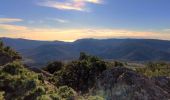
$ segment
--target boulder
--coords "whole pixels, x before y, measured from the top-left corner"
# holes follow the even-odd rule
[[[99,76],[97,84],[97,90],[96,94],[104,96],[105,99],[106,97],[106,100],[166,100],[170,99],[170,94],[166,91],[157,85],[155,83],[153,80],[143,75],[141,75],[132,70],[122,67],[117,67],[115,68],[106,70]]]

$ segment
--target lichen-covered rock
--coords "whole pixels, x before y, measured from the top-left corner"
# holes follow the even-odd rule
[[[98,91],[97,94],[101,95],[107,100],[168,100],[170,97],[170,95],[160,87],[155,84],[152,80],[144,76],[139,74],[132,70],[122,67],[118,67],[116,68],[115,68],[104,71],[98,79],[97,88]]]

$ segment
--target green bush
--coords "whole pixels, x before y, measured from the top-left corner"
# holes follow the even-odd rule
[[[49,96],[53,99],[51,100],[61,100],[61,98],[58,94],[54,93],[56,94],[52,94]]]
[[[63,63],[59,61],[54,61],[56,62],[53,62],[47,65],[47,67],[43,68],[44,70],[52,74],[55,72],[59,71],[60,69],[61,71],[61,67],[62,68],[64,64]]]
[[[57,86],[61,86],[66,85],[73,88],[73,89],[77,91],[88,92],[89,89],[94,87],[97,76],[101,74],[107,68],[107,64],[103,61],[98,58],[93,56],[90,56],[82,54],[81,55],[78,61],[73,61],[64,66],[62,69],[54,74],[55,76],[55,81]]]
[[[18,62],[12,62],[14,63],[10,63],[5,66],[4,65],[3,71],[4,71],[10,74],[15,75],[20,74],[22,72],[23,66]]]
[[[63,86],[59,87],[58,91],[58,95],[62,97],[61,98],[69,99],[73,98],[76,94],[76,92],[71,88],[67,86]]]
[[[4,97],[4,92],[0,91],[0,100],[5,100]]]

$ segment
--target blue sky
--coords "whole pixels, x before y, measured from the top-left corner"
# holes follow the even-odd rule
[[[170,39],[170,5],[169,7],[170,1],[168,0],[0,0],[0,37],[6,37],[23,38],[41,40],[55,40],[72,41],[81,38],[142,38],[151,38],[166,39]]]

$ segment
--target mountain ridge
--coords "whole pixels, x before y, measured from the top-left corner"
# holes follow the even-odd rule
[[[114,39],[116,38],[110,39],[94,39],[90,38],[84,39],[80,39],[73,42],[53,41],[39,41],[35,40],[17,39],[5,38],[1,38],[1,39],[5,44],[6,45],[10,46],[22,54],[25,59],[30,59],[34,62],[40,63],[44,64],[50,61],[61,60],[73,60],[78,58],[80,52],[85,52],[91,55],[98,56],[104,59],[110,59],[128,61],[170,61],[170,41],[153,39]],[[29,61],[26,63],[30,63]]]

